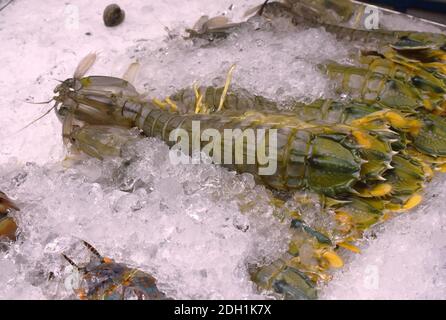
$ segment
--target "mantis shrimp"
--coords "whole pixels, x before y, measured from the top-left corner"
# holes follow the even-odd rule
[[[90,54],[81,61],[73,77],[64,81],[55,88],[55,108],[63,124],[64,141],[86,154],[99,158],[119,155],[120,143],[128,138],[128,129],[135,127],[147,136],[158,137],[173,148],[178,137],[172,140],[172,134],[181,129],[193,136],[194,122],[200,122],[202,130],[213,129],[223,136],[220,145],[230,145],[234,137],[223,135],[224,129],[237,129],[242,132],[249,129],[262,129],[268,131],[269,138],[274,130],[277,138],[276,149],[269,155],[277,161],[276,170],[267,176],[259,173],[264,164],[257,159],[252,163],[218,163],[229,169],[242,173],[252,173],[258,183],[265,185],[274,194],[288,194],[301,208],[317,201],[321,204],[323,214],[333,214],[334,226],[314,228],[305,224],[299,211],[285,209],[283,200],[274,196],[271,200],[284,215],[283,220],[290,222],[291,241],[288,250],[279,260],[268,266],[250,268],[253,280],[263,289],[272,289],[288,298],[316,298],[316,283],[330,279],[327,270],[342,267],[343,261],[336,251],[339,246],[353,251],[359,250],[350,243],[360,238],[363,231],[378,222],[389,218],[393,213],[408,210],[419,204],[422,198],[420,192],[428,174],[418,160],[405,153],[405,145],[390,128],[394,127],[403,132],[411,132],[420,130],[418,121],[392,111],[381,112],[381,117],[374,118],[374,111],[353,120],[340,123],[316,122],[294,111],[279,111],[269,100],[244,92],[230,92],[231,68],[224,86],[220,88],[198,88],[186,89],[163,100],[143,98],[127,80],[112,77],[83,75],[95,61],[95,55]],[[252,145],[244,142],[241,154],[247,156]],[[313,196],[298,192],[303,190],[314,192]],[[238,153],[234,147],[232,154]],[[201,149],[206,145],[200,142]]]
[[[285,112],[274,102],[241,89],[230,90],[232,67],[223,87],[198,87],[186,88],[164,99],[148,98],[141,95],[130,82],[135,66],[131,66],[123,78],[85,75],[97,57],[92,53],[81,61],[73,76],[57,86],[54,91],[55,109],[61,121],[64,142],[76,150],[100,159],[110,156],[120,156],[120,147],[130,139],[129,129],[136,128],[146,136],[157,137],[174,149],[177,145],[180,131],[189,136],[197,136],[194,124],[199,123],[199,137],[210,130],[223,138],[214,141],[214,146],[229,147],[231,156],[228,161],[221,162],[214,148],[211,155],[214,162],[234,171],[252,174],[257,182],[271,191],[271,203],[275,205],[278,221],[289,223],[291,236],[287,251],[271,264],[249,266],[251,278],[261,288],[291,299],[316,299],[318,282],[330,280],[330,269],[342,268],[341,248],[355,252],[360,250],[352,243],[361,238],[364,231],[398,213],[412,209],[421,202],[424,185],[432,176],[433,170],[446,171],[446,123],[444,118],[446,83],[446,37],[441,34],[380,30],[359,30],[344,25],[355,13],[350,1],[289,0],[283,2],[266,2],[252,12],[269,19],[280,17],[288,19],[293,23],[313,27],[321,26],[341,40],[355,41],[365,46],[373,45],[375,50],[363,51],[358,60],[359,65],[344,65],[328,62],[319,67],[338,84],[338,92],[350,96],[350,101],[319,100],[309,104],[292,102]],[[138,271],[135,278],[130,268],[102,257],[91,245],[84,243],[99,260],[99,264],[80,267],[66,257],[70,264],[83,271],[87,285],[81,296],[89,299],[126,297],[125,292],[116,288],[131,287],[130,291],[149,297],[164,298],[155,285],[154,279]],[[191,38],[223,38],[245,23],[232,24],[224,17],[202,18],[189,33]],[[269,174],[260,173],[266,164],[257,153],[252,162],[234,161],[238,157],[247,160],[256,146],[243,133],[250,130],[265,134],[259,139],[270,148],[268,158],[277,164]],[[332,223],[308,225],[302,214],[316,203],[320,206],[319,216],[329,219]],[[226,129],[242,133],[241,150],[232,143],[237,137],[224,135]],[[201,151],[207,148],[210,136],[197,142]],[[188,148],[180,150],[192,157],[193,141],[187,141]],[[103,279],[100,286],[91,285],[96,278]],[[151,288],[154,297],[145,292],[146,288]],[[296,204],[291,209],[288,205],[289,201]]]
[[[320,65],[320,69],[332,79],[338,93],[345,95],[353,101],[346,106],[350,111],[354,108],[361,113],[365,103],[369,104],[368,109],[391,115],[396,115],[384,110],[391,109],[417,119],[422,131],[412,130],[412,134],[408,135],[416,149],[416,157],[435,166],[438,170],[443,170],[445,163],[443,145],[445,122],[442,116],[446,107],[446,35],[439,33],[416,32],[410,31],[371,30],[356,29],[346,26],[345,22],[355,15],[361,15],[357,6],[349,0],[339,1],[302,0],[304,1],[287,0],[283,2],[266,2],[253,10],[258,15],[271,19],[280,17],[288,20],[293,24],[311,27],[324,27],[326,31],[333,34],[340,40],[355,41],[362,47],[372,44],[372,50],[362,50],[354,65],[346,65],[330,62]],[[219,31],[224,30],[224,24],[219,26]],[[212,34],[212,28],[207,28],[207,32]],[[312,106],[324,106],[323,102]],[[222,19],[218,19],[212,23],[214,25]],[[227,30],[233,30],[233,25]]]
[[[139,300],[163,300],[168,298],[157,288],[155,278],[148,274],[137,269],[132,268],[122,263],[118,263],[111,259],[103,256],[90,244],[86,241],[82,241],[83,245],[92,253],[93,257],[85,266],[79,266],[64,254],[63,257],[80,273],[81,279],[79,286],[75,290],[81,300],[119,300],[135,298]]]

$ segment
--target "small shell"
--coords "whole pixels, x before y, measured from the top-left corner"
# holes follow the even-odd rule
[[[125,12],[116,4],[111,4],[106,7],[103,14],[103,20],[105,25],[109,27],[117,26],[118,25],[122,23],[125,17]]]

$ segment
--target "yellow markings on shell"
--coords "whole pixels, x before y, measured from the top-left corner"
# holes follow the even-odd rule
[[[91,84],[91,80],[90,77],[85,77],[81,79],[80,78],[80,82],[83,87],[86,87],[90,85]]]
[[[371,122],[378,120],[383,120],[387,118],[385,116],[387,111],[383,110],[384,111],[378,111],[370,114],[361,118],[356,119],[351,122],[351,125],[357,127],[361,127],[361,126],[369,124]]]
[[[387,209],[393,212],[404,212],[412,209],[419,205],[423,199],[421,195],[417,194],[414,194],[408,199],[404,205],[400,205],[392,204],[387,205]],[[389,218],[385,216],[388,214],[385,214],[382,219],[384,221],[388,219]]]
[[[372,147],[372,143],[370,139],[368,138],[366,133],[365,133],[361,131],[355,130],[352,133],[352,134],[355,138],[357,142],[362,148],[369,149]]]
[[[414,194],[416,195],[411,196],[406,202],[403,206],[402,209],[405,210],[409,210],[414,208],[420,204],[422,200],[422,196],[418,194]]]
[[[433,110],[432,102],[430,100],[426,99],[424,99],[423,102],[423,104],[426,109],[431,111],[432,110]]]
[[[438,59],[443,61],[446,60],[446,53],[445,55],[444,51],[440,50],[433,50],[431,54],[434,57],[438,58]],[[438,62],[436,64],[440,65],[442,64]],[[434,64],[436,63],[431,63]]]
[[[418,134],[420,130],[422,125],[420,121],[415,119],[408,119],[398,113],[393,111],[388,111],[385,116],[392,126],[399,129],[407,129],[412,135],[416,135]]]
[[[421,121],[413,119],[414,120],[409,120],[408,123],[409,131],[412,136],[414,136],[418,135],[421,129],[422,125]]]
[[[420,120],[414,119],[409,119],[398,113],[393,111],[389,111],[388,113],[387,111],[386,117],[393,127],[403,129],[407,129],[411,134],[416,135],[418,134],[422,126],[422,124]]]
[[[338,246],[348,250],[355,253],[361,253],[361,251],[358,247],[347,242],[337,243]]]
[[[338,268],[342,268],[344,265],[342,258],[333,251],[324,251],[321,256],[329,263],[330,267],[338,269]]]
[[[397,113],[392,111],[390,111],[385,114],[386,119],[388,119],[392,126],[398,128],[403,128],[407,126],[407,121],[404,117]]]
[[[444,65],[438,66],[438,68],[442,73],[446,74],[446,65],[442,64]],[[443,59],[446,60],[446,58]]]
[[[228,90],[232,79],[232,75],[235,68],[235,65],[232,65],[229,70],[227,76],[225,83],[225,85],[222,93],[217,111],[221,111],[223,107],[227,93]]]
[[[438,167],[438,171],[442,173],[446,173],[446,164],[443,164]]]
[[[370,122],[371,121],[375,120],[375,118],[371,118],[370,116],[365,116],[365,117],[354,120],[351,123],[352,126],[356,126],[359,127]]]
[[[367,189],[360,192],[360,195],[366,197],[382,197],[386,196],[392,192],[392,185],[389,183],[381,183],[368,190]]]
[[[420,121],[415,119],[409,119],[405,117],[399,113],[394,111],[382,110],[384,111],[378,111],[362,118],[357,119],[352,122],[352,126],[361,126],[373,121],[378,120],[385,120],[389,122],[391,126],[403,130],[408,130],[412,134],[417,135],[422,125]]]
[[[438,62],[434,62],[432,63],[426,63],[425,66],[429,68],[433,68],[437,70],[441,73],[446,74],[446,64],[444,63]],[[443,59],[445,61],[446,61],[446,57],[444,55],[440,58]]]

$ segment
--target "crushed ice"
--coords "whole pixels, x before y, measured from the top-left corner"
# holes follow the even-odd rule
[[[173,166],[169,162],[168,147],[154,139],[145,139],[128,147],[128,160],[109,160],[103,163],[93,159],[67,170],[59,165],[41,167],[32,163],[16,168],[9,164],[2,168],[3,175],[0,181],[0,188],[19,200],[22,210],[15,215],[21,230],[20,240],[13,245],[2,262],[8,272],[1,274],[9,281],[26,283],[33,288],[38,297],[53,298],[69,297],[72,292],[63,285],[71,268],[61,257],[61,253],[68,252],[82,239],[94,244],[102,254],[140,268],[155,275],[159,282],[159,286],[175,298],[214,298],[261,298],[250,281],[246,266],[250,263],[267,262],[285,249],[288,235],[286,225],[280,224],[273,215],[265,189],[256,185],[250,176],[234,174],[213,165]],[[241,211],[238,204],[251,204],[254,200],[256,205],[249,209]],[[1,288],[0,296],[5,298],[11,295],[11,290]],[[75,262],[80,258],[70,253]],[[51,280],[45,281],[51,275]]]
[[[63,165],[64,152],[60,135],[60,123],[52,114],[25,131],[17,131],[46,111],[47,106],[27,105],[24,101],[48,100],[56,83],[55,79],[68,78],[80,59],[88,52],[100,50],[102,54],[90,73],[120,76],[129,63],[137,59],[143,66],[135,86],[142,92],[148,92],[151,96],[164,97],[195,82],[205,85],[222,85],[227,71],[232,64],[236,64],[233,84],[285,103],[291,96],[309,100],[333,94],[327,80],[318,70],[318,64],[328,59],[342,62],[348,58],[351,48],[323,30],[292,27],[282,20],[272,24],[260,21],[231,35],[227,40],[219,43],[187,42],[182,39],[184,27],[191,27],[200,15],[224,14],[237,21],[245,10],[258,4],[258,0],[239,1],[233,6],[232,1],[168,0],[151,4],[141,1],[121,1],[120,5],[126,10],[127,19],[119,28],[109,29],[102,26],[101,11],[108,4],[106,0],[95,1],[94,9],[88,0],[64,2],[49,0],[44,3],[17,1],[0,14],[0,41],[4,47],[0,52],[0,128],[0,188],[18,201],[23,211],[15,215],[21,231],[20,240],[6,252],[0,252],[0,298],[29,298],[40,299],[73,298],[69,280],[74,271],[60,255],[65,251],[78,263],[89,258],[79,245],[79,238],[91,242],[102,254],[152,273],[158,280],[159,287],[174,298],[264,298],[248,279],[247,264],[272,260],[286,245],[288,230],[273,217],[267,193],[248,175],[237,175],[212,165],[190,166],[172,166],[167,159],[167,147],[155,139],[144,139],[129,145],[127,160],[108,160],[104,165],[92,159],[65,169]],[[445,222],[442,212],[444,178],[429,187],[430,193],[425,206],[376,229],[364,243],[362,255],[352,257],[348,264],[322,292],[322,298],[442,298],[445,293]],[[384,17],[384,26],[402,29],[412,28],[416,25],[401,18],[389,20]],[[69,12],[79,13],[79,23],[73,25]],[[417,23],[416,28],[433,31],[430,27]],[[242,212],[239,203],[256,204],[244,206]]]
[[[191,85],[193,80],[203,84],[223,86],[227,72],[232,64],[236,65],[233,80],[234,85],[247,89],[251,92],[279,101],[295,98],[310,100],[324,96],[331,95],[329,83],[326,78],[318,69],[318,64],[329,59],[334,60],[346,59],[348,51],[345,47],[339,45],[333,36],[327,33],[322,29],[313,29],[301,30],[295,27],[287,26],[287,22],[283,21],[283,25],[277,22],[273,25],[269,22],[261,21],[261,30],[255,30],[254,23],[232,34],[224,41],[209,45],[207,41],[199,39],[195,45],[190,41],[186,42],[182,39],[177,39],[170,41],[164,46],[151,51],[138,52],[133,46],[128,49],[129,54],[139,58],[142,64],[141,77],[140,81],[146,91],[155,96],[164,96]],[[280,27],[289,27],[286,32]]]
[[[350,258],[344,269],[341,270],[322,292],[321,298],[328,299],[359,299],[363,298],[374,299],[442,299],[446,296],[446,218],[444,210],[444,204],[446,200],[445,188],[446,184],[444,177],[437,177],[428,188],[425,201],[417,210],[402,215],[374,229],[369,234],[362,246],[363,252]]]

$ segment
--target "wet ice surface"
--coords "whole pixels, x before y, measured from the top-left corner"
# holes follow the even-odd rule
[[[90,51],[100,51],[100,57],[90,74],[121,76],[130,62],[138,59],[142,67],[135,86],[152,96],[163,97],[193,83],[222,85],[229,66],[236,63],[233,84],[283,102],[292,97],[307,100],[333,95],[328,80],[317,70],[317,64],[328,59],[342,61],[348,58],[350,48],[321,29],[297,29],[279,21],[273,25],[260,23],[260,30],[242,29],[225,41],[207,46],[184,41],[182,29],[193,25],[200,15],[228,14],[236,22],[247,8],[258,4],[258,0],[238,1],[231,11],[231,1],[186,1],[170,0],[149,4],[143,1],[123,1],[119,3],[126,12],[126,19],[121,26],[112,29],[102,26],[102,11],[108,1],[69,1],[65,3],[55,0],[39,3],[29,0],[17,0],[0,14],[0,41],[7,49],[0,51],[0,128],[0,189],[19,201],[22,211],[16,215],[21,232],[20,241],[13,245],[8,253],[0,253],[0,298],[60,299],[74,297],[65,284],[74,271],[59,255],[65,251],[77,262],[87,261],[86,252],[78,247],[78,239],[88,240],[103,254],[151,273],[157,278],[159,287],[174,298],[265,298],[254,289],[247,273],[247,264],[271,260],[286,247],[287,230],[272,217],[265,189],[255,185],[249,176],[239,176],[215,166],[172,166],[167,159],[167,148],[159,141],[146,139],[133,145],[128,153],[139,155],[128,167],[116,160],[102,164],[93,159],[66,169],[62,166],[64,151],[60,135],[61,127],[53,113],[25,131],[16,132],[48,109],[47,105],[27,105],[24,100],[38,101],[49,100],[57,81],[70,77],[80,59]],[[445,223],[440,211],[442,185],[440,181],[429,189],[441,195],[427,201],[429,205],[399,218],[377,229],[377,239],[369,241],[361,256],[355,256],[322,293],[322,298],[412,298],[444,297]],[[239,203],[256,203],[242,212]],[[405,23],[398,21],[393,26],[406,27]],[[379,286],[376,285],[376,269],[379,275]]]

